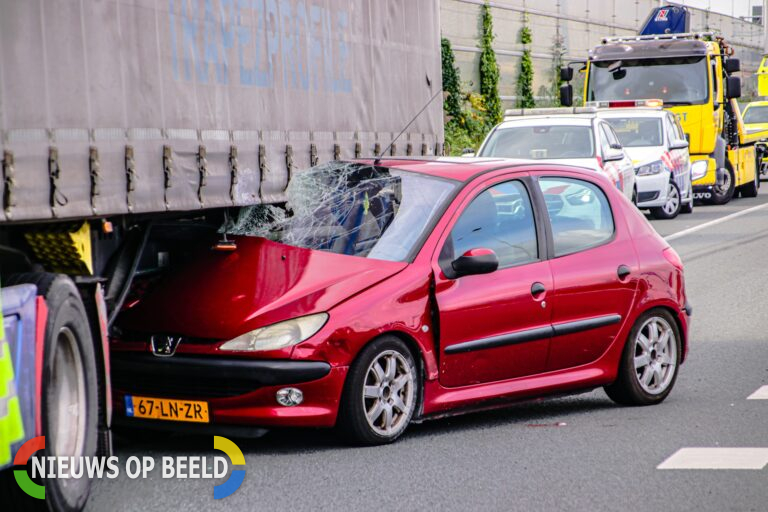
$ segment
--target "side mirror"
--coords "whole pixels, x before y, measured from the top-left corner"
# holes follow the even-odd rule
[[[573,86],[570,84],[565,84],[560,87],[560,102],[561,106],[570,107],[573,105]]]
[[[618,161],[622,160],[624,157],[624,153],[621,149],[617,149],[612,147],[604,153],[603,159],[605,162]]]
[[[570,82],[573,78],[573,68],[572,68],[568,66],[560,68],[560,77],[561,81],[566,82]]]
[[[497,270],[499,263],[497,256],[493,250],[485,248],[476,248],[468,251],[451,263],[453,271],[453,278],[458,278],[463,276],[483,274],[491,273]]]
[[[724,67],[727,74],[729,74],[740,71],[740,60],[737,58],[728,58],[724,63]]]
[[[740,77],[730,76],[726,78],[726,89],[727,99],[736,99],[741,97],[741,81]]]
[[[687,140],[683,139],[678,139],[680,140],[675,140],[671,141],[670,146],[670,150],[672,150],[685,149],[689,147],[689,143]]]

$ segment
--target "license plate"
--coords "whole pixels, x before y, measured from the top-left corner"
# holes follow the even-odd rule
[[[153,398],[125,395],[125,404],[126,416],[132,417],[174,421],[205,423],[209,422],[208,402],[183,400]]]

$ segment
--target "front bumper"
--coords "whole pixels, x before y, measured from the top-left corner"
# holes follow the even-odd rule
[[[637,204],[638,208],[644,208],[661,207],[667,202],[667,184],[669,183],[670,173],[666,171],[655,175],[640,176],[636,176],[636,184],[638,195],[638,199]]]
[[[246,425],[252,427],[290,426],[309,427],[329,427],[335,424],[340,399],[348,367],[333,367],[326,362],[289,360],[257,360],[212,356],[194,356],[178,355],[164,358],[144,353],[116,353],[112,356],[112,385],[115,396],[116,415],[121,419],[120,423],[165,427],[169,424],[183,426],[183,423],[160,420],[138,420],[125,416],[123,396],[130,395],[163,398],[202,400],[208,402],[210,424],[223,426]],[[299,388],[303,392],[304,400],[300,405],[292,407],[280,406],[276,400],[276,391],[287,386]]]

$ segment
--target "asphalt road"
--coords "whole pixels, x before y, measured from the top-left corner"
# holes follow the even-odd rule
[[[662,405],[644,408],[623,408],[614,405],[601,390],[575,396],[520,404],[501,410],[415,424],[395,445],[372,448],[348,448],[327,431],[277,430],[258,440],[238,441],[246,456],[246,476],[242,487],[228,499],[213,501],[211,480],[161,479],[157,470],[149,480],[108,479],[97,483],[88,510],[248,510],[252,511],[381,510],[563,510],[768,511],[768,466],[761,470],[709,469],[657,470],[657,466],[684,447],[768,447],[768,400],[746,400],[749,395],[768,382],[768,279],[764,270],[768,256],[768,190],[759,199],[737,199],[722,207],[697,207],[695,213],[670,221],[652,221],[657,230],[671,241],[684,260],[689,297],[694,308],[691,351],[672,393]],[[211,437],[170,437],[161,433],[151,442],[117,440],[116,450],[123,463],[131,455],[159,456],[195,454],[214,456]],[[705,224],[760,205],[766,206],[714,224]]]

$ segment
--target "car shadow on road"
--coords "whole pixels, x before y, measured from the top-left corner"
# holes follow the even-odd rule
[[[616,405],[600,392],[557,398],[546,398],[506,405],[495,409],[429,420],[410,426],[402,439],[432,438],[455,435],[462,432],[505,426],[518,427],[524,429],[566,427],[580,416],[608,409],[617,409]],[[262,437],[253,439],[233,439],[246,455],[273,455],[317,452],[327,450],[337,450],[352,447],[334,429],[285,428],[272,430]],[[166,453],[188,453],[192,451],[212,452],[211,436],[180,434],[157,432],[157,435],[144,436],[140,439],[118,437],[115,444],[118,452],[155,451]]]

